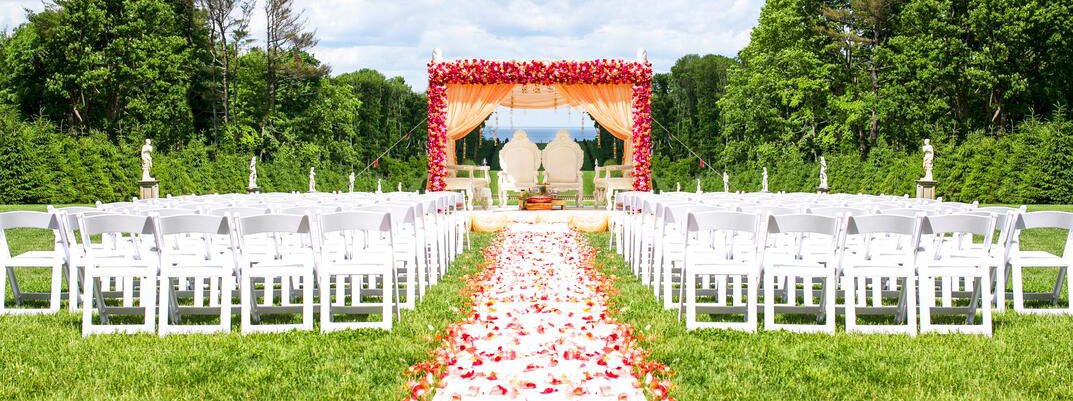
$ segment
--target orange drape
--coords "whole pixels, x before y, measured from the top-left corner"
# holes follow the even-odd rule
[[[448,140],[447,153],[448,164],[456,164],[455,147],[455,141],[469,133],[488,117],[500,103],[502,99],[508,95],[515,86],[511,84],[477,85],[450,84],[447,88],[447,131],[446,135]]]
[[[624,141],[623,164],[631,164],[633,151],[632,130],[632,87],[628,85],[601,85],[579,84],[577,85],[560,85],[556,87],[571,104],[581,105],[592,118],[617,138]]]

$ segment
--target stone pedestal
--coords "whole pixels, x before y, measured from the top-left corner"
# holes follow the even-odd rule
[[[916,198],[932,199],[932,200],[936,199],[936,195],[935,191],[936,185],[936,181],[930,180],[921,179],[916,181]]]
[[[159,198],[159,181],[155,180],[143,180],[139,182],[140,189],[139,194],[139,199],[145,200],[146,199],[152,199]]]
[[[248,187],[246,191],[250,194],[257,194],[260,192],[258,187]]]
[[[822,187],[817,187],[817,193],[820,194],[828,194],[829,192],[829,188],[824,186],[820,186]]]

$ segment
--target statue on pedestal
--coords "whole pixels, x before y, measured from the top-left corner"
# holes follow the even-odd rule
[[[820,183],[819,188],[828,188],[828,176],[826,171],[827,169],[827,164],[825,159],[822,155],[820,158],[820,171],[819,175],[820,179]]]
[[[309,185],[308,192],[316,192],[316,187],[315,178],[316,174],[315,171],[315,167],[311,167],[309,173]]]
[[[680,182],[676,182],[676,188],[675,192],[681,192],[681,187]]]
[[[254,189],[258,188],[257,183],[257,173],[256,166],[257,160],[256,156],[252,156],[250,162],[249,167],[250,173],[249,171],[249,176],[248,189]]]
[[[729,176],[725,170],[723,173],[723,182],[724,192],[729,192]]]
[[[398,182],[397,185],[397,192],[401,192],[403,191],[401,182]]]
[[[376,193],[382,193],[382,180],[378,178],[377,180]]]
[[[348,179],[348,192],[354,192],[355,178],[355,174],[353,171],[349,174]]]
[[[768,171],[766,167],[763,168],[762,183],[762,192],[768,192],[769,187],[768,184]]]
[[[696,179],[696,193],[700,194],[701,192],[702,194],[701,181],[698,177],[698,179]]]
[[[151,176],[150,171],[153,165],[151,153],[154,150],[150,139],[146,139],[144,144],[141,148],[142,181],[154,181],[155,179]]]
[[[923,149],[924,154],[923,159],[924,177],[920,180],[925,181],[933,181],[933,173],[934,151],[929,139],[925,139]]]

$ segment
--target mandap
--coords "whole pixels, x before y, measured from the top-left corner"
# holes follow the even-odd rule
[[[470,60],[444,61],[438,48],[429,64],[428,107],[428,191],[446,190],[449,165],[455,164],[454,142],[473,131],[499,106],[518,108],[552,108],[563,104],[580,108],[618,139],[624,141],[623,164],[632,164],[633,190],[648,191],[651,187],[650,159],[651,155],[651,92],[652,68],[643,49],[638,50],[637,61],[613,60],[566,61],[504,61]]]

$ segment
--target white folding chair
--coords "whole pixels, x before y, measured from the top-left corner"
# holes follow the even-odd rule
[[[847,332],[876,333],[900,333],[912,335],[917,334],[916,309],[916,274],[924,216],[910,217],[891,215],[869,215],[865,216],[848,216],[846,244],[848,249],[843,255],[843,280],[845,292],[844,303]],[[895,316],[895,324],[860,324],[856,316],[865,314],[873,315],[888,314]],[[895,298],[896,305],[883,304],[884,299]],[[884,286],[885,279],[889,285]]]
[[[231,331],[232,299],[236,284],[235,268],[236,264],[235,256],[230,248],[216,245],[229,242],[231,228],[228,218],[221,216],[197,215],[178,215],[163,217],[154,214],[150,217],[155,225],[156,242],[160,257],[159,322],[159,335],[198,333],[225,333]],[[219,324],[180,324],[183,315],[218,315]],[[189,292],[190,305],[180,303],[181,298],[185,298]],[[179,247],[169,246],[169,240],[174,243],[182,243]],[[179,289],[188,287],[186,281],[192,281],[189,291]]]
[[[344,236],[341,249],[333,251],[321,247],[319,251],[321,262],[319,270],[321,332],[361,328],[378,328],[388,330],[392,327],[392,312],[398,310],[398,291],[395,276],[395,244],[392,232],[390,212],[349,211],[319,216],[320,238],[325,238],[327,234],[340,234]],[[380,321],[364,322],[336,322],[332,317],[338,314],[376,314],[382,315]],[[386,248],[376,249],[369,246],[369,238],[379,239],[387,237]],[[379,297],[378,301],[367,302],[370,297]],[[381,288],[375,288],[378,281]]]
[[[785,330],[797,332],[810,332],[835,333],[837,273],[839,269],[839,257],[844,245],[842,218],[803,214],[770,215],[767,225],[767,235],[784,235],[794,239],[794,249],[789,254],[779,251],[776,244],[769,240],[764,249],[764,309],[766,330]],[[824,254],[804,251],[804,235],[824,236],[831,243]],[[814,314],[818,324],[784,323],[775,323],[776,313],[799,314]],[[818,305],[813,301],[814,280],[819,278],[821,285]],[[803,305],[797,305],[797,277],[802,279]],[[785,278],[786,285],[779,295],[774,284],[781,278]],[[784,302],[778,303],[780,295]]]
[[[0,212],[0,265],[6,273],[12,292],[14,307],[7,307],[6,302],[5,285],[0,281],[0,314],[27,314],[54,313],[59,311],[62,294],[63,271],[65,259],[61,238],[61,230],[58,216],[53,213],[26,211]],[[14,256],[9,248],[5,233],[8,229],[51,231],[54,239],[52,250],[32,250]],[[50,288],[48,292],[33,292],[23,291],[17,279],[16,271],[20,269],[50,267]],[[26,301],[48,301],[48,308],[25,308],[21,305]]]
[[[933,332],[948,333],[953,332],[992,335],[991,283],[990,274],[991,257],[990,253],[997,219],[993,216],[984,216],[965,214],[927,217],[922,234],[934,236],[935,244],[930,248],[931,255],[924,257],[918,269],[921,333]],[[965,324],[933,324],[931,315],[958,315],[965,314]],[[952,286],[964,287],[968,293],[968,306],[954,306],[953,298],[959,294],[952,290]],[[973,235],[983,236],[983,242],[978,246],[971,246]],[[982,322],[978,325],[974,324],[978,308],[982,313]],[[943,289],[936,288],[936,279],[943,279]],[[941,305],[936,305],[937,293]]]
[[[241,308],[241,325],[243,333],[278,332],[293,330],[312,330],[314,325],[314,274],[316,261],[312,248],[308,248],[312,243],[310,217],[306,215],[265,214],[260,216],[232,217],[234,227],[232,242],[239,253]],[[256,324],[264,314],[288,314],[301,313],[302,323]],[[271,251],[267,256],[248,253],[249,241],[259,234],[267,234],[268,247]],[[302,290],[300,305],[291,305],[290,283],[296,283]],[[263,281],[262,302],[258,305],[255,287],[257,281]],[[280,305],[275,305],[275,281],[278,277],[280,281]]]
[[[706,328],[721,328],[755,332],[757,328],[758,295],[763,254],[761,250],[766,239],[761,226],[761,217],[755,214],[735,212],[716,212],[689,213],[688,218],[683,275],[685,295],[679,298],[685,305],[687,329]],[[744,321],[730,322],[702,322],[697,319],[698,314],[744,315]],[[715,302],[699,302],[699,296],[714,297]],[[705,244],[699,237],[702,232],[711,241]],[[704,283],[698,283],[697,277],[711,277]],[[705,285],[698,289],[698,284],[714,283],[716,288]],[[746,244],[740,244],[743,233],[747,237]],[[727,297],[726,286],[729,282],[732,288]]]
[[[82,289],[83,310],[82,327],[82,336],[121,332],[126,333],[149,332],[155,332],[158,270],[158,259],[155,248],[142,245],[143,236],[148,237],[155,235],[154,227],[147,216],[108,214],[88,216],[82,214],[77,216],[85,267]],[[95,246],[90,237],[99,234],[104,238],[124,239],[119,246],[126,246],[121,258],[108,248]],[[113,315],[144,315],[144,324],[110,324]],[[101,283],[116,279],[116,292],[108,291]],[[116,297],[122,297],[121,306],[108,305],[106,299]],[[95,324],[92,317],[95,308],[102,324]],[[134,306],[134,290],[138,290],[138,306]]]
[[[1073,295],[1073,282],[1070,278],[1068,272],[1073,263],[1073,213],[1053,211],[1040,211],[1021,214],[1015,221],[1014,231],[1011,235],[1013,242],[1011,257],[1014,310],[1019,313],[1038,314],[1073,314],[1073,302],[1068,301]],[[1066,239],[1061,257],[1044,250],[1020,250],[1020,238],[1023,231],[1031,229],[1051,229],[1066,230]],[[1023,270],[1028,267],[1057,268],[1057,277],[1052,292],[1024,292]],[[1025,306],[1025,300],[1046,301],[1057,307],[1061,296],[1063,279],[1067,282],[1067,306],[1063,308],[1030,308]]]

